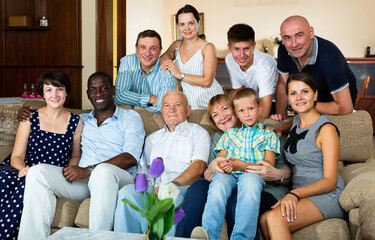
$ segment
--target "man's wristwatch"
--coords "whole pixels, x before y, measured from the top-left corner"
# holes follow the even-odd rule
[[[178,80],[182,81],[184,79],[185,75],[183,72],[180,76],[180,79]]]
[[[92,172],[94,170],[95,166],[93,165],[88,165],[87,168],[89,170]]]
[[[174,180],[171,182],[177,186],[181,186],[181,183],[177,181]]]

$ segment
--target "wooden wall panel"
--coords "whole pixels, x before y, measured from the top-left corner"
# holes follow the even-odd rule
[[[126,1],[122,0],[118,0],[117,23],[117,36],[118,34],[117,41],[117,61],[118,67],[120,64],[120,59],[127,54],[126,51],[126,40],[127,42],[126,33]],[[133,41],[135,46],[135,43],[136,39],[132,39],[129,41]]]
[[[96,60],[96,71],[102,71],[107,73],[113,78],[113,66],[119,66],[121,58],[126,55],[126,0],[118,0],[117,3],[117,59],[115,63],[113,61],[113,0],[97,0],[97,31]]]
[[[96,39],[97,43],[96,52],[96,71],[105,72],[113,78],[113,16],[113,0],[97,0],[97,9],[96,7],[97,15],[96,13],[97,18],[96,20],[97,26],[97,30]]]
[[[14,15],[32,15],[34,18],[34,26],[19,29],[5,26],[1,27],[0,37],[3,36],[2,41],[0,43],[4,50],[0,53],[3,67],[3,74],[0,80],[4,90],[0,93],[0,97],[19,96],[24,82],[30,85],[37,82],[40,75],[47,70],[58,68],[66,72],[70,77],[72,81],[72,91],[66,103],[67,107],[81,108],[81,74],[82,70],[81,49],[81,0],[36,0],[32,1],[28,0],[15,0],[9,1],[1,0],[4,11],[5,19]],[[49,27],[40,30],[39,21],[42,16],[47,16]]]

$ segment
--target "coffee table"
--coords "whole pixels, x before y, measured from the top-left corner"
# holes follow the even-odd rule
[[[64,227],[53,234],[46,239],[49,240],[103,240],[101,239],[110,240],[124,239],[129,240],[141,240],[145,239],[145,234],[123,233],[110,231],[98,230],[91,230],[82,228]],[[183,240],[188,238],[167,237],[166,240]]]

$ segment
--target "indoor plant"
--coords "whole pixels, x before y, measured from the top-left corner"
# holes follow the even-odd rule
[[[182,203],[177,207],[174,206],[174,201],[176,200],[179,193],[177,186],[172,183],[164,184],[160,184],[159,189],[159,196],[155,192],[155,181],[164,171],[163,158],[155,158],[153,161],[149,170],[149,174],[153,179],[152,194],[147,192],[148,186],[147,175],[143,173],[137,176],[135,182],[135,191],[142,194],[144,209],[141,208],[127,199],[123,199],[123,201],[131,206],[135,210],[139,212],[141,216],[146,218],[148,222],[147,231],[148,238],[151,240],[156,239],[162,239],[171,229],[173,225],[178,223],[185,215],[181,207]]]

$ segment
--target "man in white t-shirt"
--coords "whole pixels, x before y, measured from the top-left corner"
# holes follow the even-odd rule
[[[254,30],[249,25],[243,24],[234,24],[229,30],[227,34],[228,42],[228,48],[230,52],[226,57],[225,61],[230,77],[233,89],[229,94],[232,98],[240,88],[245,87],[254,89],[258,93],[263,109],[261,113],[261,118],[268,118],[271,112],[273,96],[278,79],[277,64],[275,60],[271,55],[259,52],[255,52],[254,50],[256,43]]]

